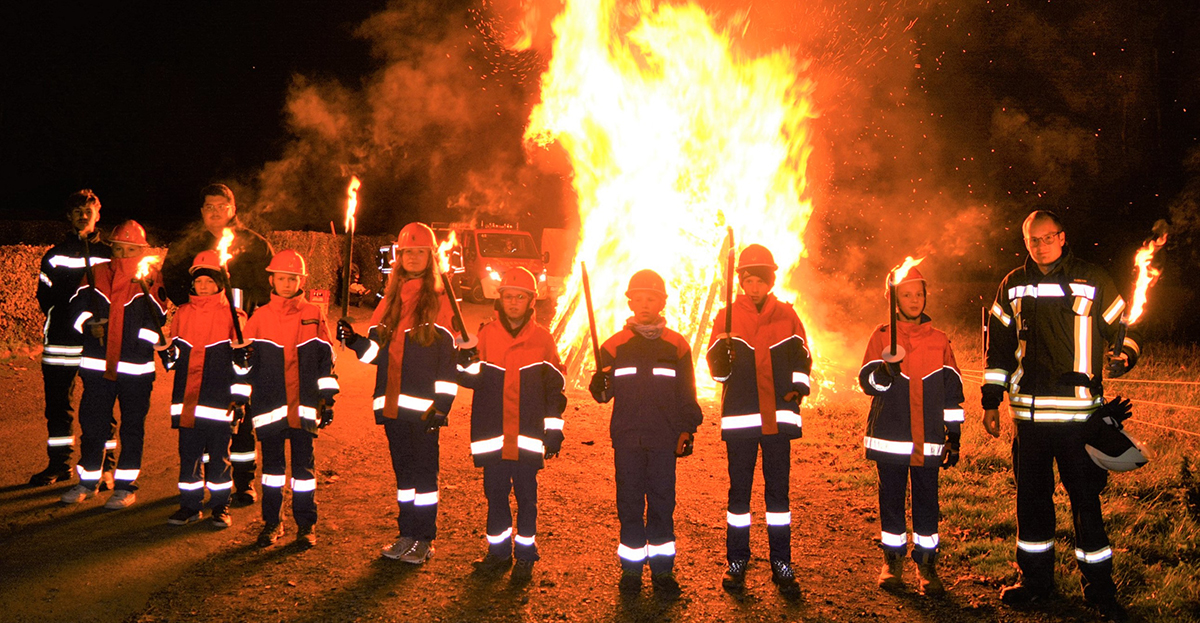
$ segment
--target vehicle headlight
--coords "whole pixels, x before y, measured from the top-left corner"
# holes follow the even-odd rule
[[[539,281],[544,282],[547,280],[547,276],[545,271],[544,271],[539,274]]]
[[[489,278],[495,281],[501,281],[501,275],[497,271],[489,269],[488,274]]]

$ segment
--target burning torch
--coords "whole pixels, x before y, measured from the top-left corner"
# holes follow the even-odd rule
[[[1167,243],[1168,233],[1165,221],[1160,221],[1153,227],[1157,236],[1148,240],[1135,254],[1134,262],[1137,275],[1130,304],[1126,312],[1122,315],[1110,354],[1109,375],[1114,378],[1121,376],[1127,371],[1127,364],[1121,359],[1124,343],[1130,326],[1137,322],[1143,317],[1149,290],[1156,282],[1161,274],[1160,270],[1152,266],[1154,255]]]
[[[904,280],[910,270],[921,262],[925,258],[915,259],[908,255],[902,264],[890,271],[888,281],[888,289],[890,316],[890,348],[883,351],[882,360],[889,364],[897,364],[904,359],[906,354],[903,348],[897,344],[897,318],[899,310],[896,292],[897,285]]]
[[[727,226],[727,238],[728,248],[726,262],[725,307],[725,333],[728,350],[732,355],[733,351],[732,336],[733,292],[734,288],[733,285],[735,273],[735,252],[734,235],[732,226]]]
[[[140,259],[133,281],[138,284],[144,296],[147,309],[153,321],[155,330],[159,338],[155,345],[161,346],[167,343],[163,330],[163,324],[154,307],[148,287],[147,283],[150,273],[151,267],[158,262],[158,256],[148,255]]]
[[[227,263],[233,257],[229,250],[234,238],[232,229],[225,227],[217,246],[217,250],[222,273],[226,283],[225,292],[228,303],[237,341],[239,346],[245,343],[239,318],[237,312],[237,308],[234,301],[230,278],[227,267]]]
[[[355,216],[358,201],[357,192],[361,184],[360,180],[356,176],[352,176],[347,192],[347,205],[345,219],[346,240],[343,264],[343,280],[341,296],[341,318],[348,320],[348,311],[351,281],[352,281],[353,241],[356,224]]]
[[[459,332],[461,339],[458,343],[459,347],[465,349],[474,348],[479,341],[470,337],[466,329],[465,323],[452,282],[452,271],[449,259],[450,252],[456,244],[456,234],[452,231],[447,240],[439,245],[437,251],[437,259],[442,280],[446,288],[455,325]]]

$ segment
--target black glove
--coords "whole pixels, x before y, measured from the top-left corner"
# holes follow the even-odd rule
[[[338,341],[342,342],[347,346],[352,346],[360,337],[354,330],[350,322],[347,319],[343,318],[337,321],[336,326],[336,337]]]
[[[230,404],[230,408],[232,411],[232,416],[233,418],[231,423],[232,429],[236,432],[238,429],[245,416],[245,411],[244,404],[235,403]]]
[[[724,339],[719,339],[713,346],[709,353],[708,357],[710,370],[714,378],[726,378],[731,375],[734,357],[734,353],[730,346],[730,340]]]
[[[1126,348],[1122,350],[1123,357],[1110,357],[1108,364],[1108,378],[1118,378],[1129,372],[1136,363],[1137,355],[1130,349]]]
[[[679,435],[675,452],[675,457],[687,457],[694,453],[694,436],[692,433],[684,432]]]
[[[1092,415],[1098,419],[1110,418],[1119,425],[1132,415],[1132,405],[1130,400],[1118,396],[1109,400]]]
[[[601,371],[596,371],[593,375],[589,384],[589,390],[594,399],[601,404],[607,402],[611,399],[610,392],[610,384],[607,375]]]
[[[895,378],[900,375],[901,369],[900,362],[882,362],[876,369],[874,373],[876,380],[883,384],[891,385]]]
[[[941,468],[953,468],[958,464],[960,457],[960,446],[961,432],[947,431],[946,438],[946,442],[942,457]]]
[[[477,348],[465,348],[458,351],[458,365],[464,368],[466,368],[479,361],[478,350]]]
[[[318,429],[323,429],[330,425],[334,419],[334,414],[333,407],[331,406],[322,405],[318,415],[319,418]]]
[[[440,427],[448,426],[448,415],[443,413],[437,412],[435,408],[431,406],[421,417],[421,421],[425,423],[425,430],[428,434],[435,432]]]
[[[561,435],[547,434],[547,439],[545,440],[544,459],[552,459],[557,457],[561,451],[563,439]]]
[[[178,359],[180,354],[180,350],[176,345],[172,344],[167,348],[157,352],[165,368],[171,368]]]

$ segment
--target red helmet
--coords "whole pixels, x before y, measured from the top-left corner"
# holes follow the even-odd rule
[[[772,271],[779,269],[775,263],[771,252],[764,246],[757,244],[750,244],[740,254],[737,266],[736,271],[740,273],[746,268],[757,267],[764,267]]]
[[[395,245],[397,250],[408,248],[426,248],[433,250],[437,245],[434,234],[431,228],[423,223],[417,222],[413,222],[404,226],[400,231]]]
[[[528,269],[519,266],[510,269],[504,273],[502,281],[498,288],[501,291],[508,289],[514,289],[524,291],[530,294],[530,296],[536,298],[538,294],[537,287],[537,283],[533,275]]]
[[[140,224],[133,220],[128,220],[115,228],[110,239],[111,242],[117,242],[139,246],[149,246],[146,237],[145,230]]]
[[[290,249],[286,249],[274,255],[266,269],[267,272],[276,273],[285,273],[303,276],[307,275],[304,258],[297,252]]]
[[[927,281],[915,266],[910,268],[908,272],[900,282],[896,284],[898,286],[906,283],[915,282],[927,282]],[[889,287],[891,282],[892,274],[890,271],[885,277],[885,286],[884,295],[885,297],[889,296]]]
[[[663,278],[654,271],[646,268],[635,273],[630,280],[626,292],[626,297],[631,297],[633,293],[641,291],[647,291],[654,292],[666,297],[667,295]]]
[[[207,250],[201,252],[196,255],[190,268],[188,273],[193,273],[198,270],[203,269],[208,269],[216,271],[220,271],[221,267],[218,253],[213,250]]]

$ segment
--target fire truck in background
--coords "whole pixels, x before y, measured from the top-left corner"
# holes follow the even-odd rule
[[[456,287],[461,296],[474,303],[482,303],[499,298],[498,288],[503,274],[508,270],[517,266],[527,268],[539,281],[539,300],[554,299],[561,289],[548,282],[546,265],[549,260],[548,253],[540,252],[531,233],[512,226],[488,223],[481,226],[473,226],[468,223],[433,223],[432,227],[440,243],[454,234],[455,246],[451,248],[450,257],[451,268],[456,274]]]

